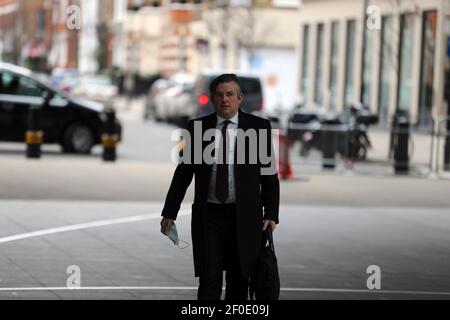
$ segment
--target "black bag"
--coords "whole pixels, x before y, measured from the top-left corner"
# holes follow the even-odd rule
[[[250,299],[253,300],[255,296],[257,300],[278,300],[280,291],[280,283],[278,271],[277,260],[275,253],[272,232],[272,231],[269,225],[264,233],[263,231],[262,247],[254,274],[250,278],[249,289]]]

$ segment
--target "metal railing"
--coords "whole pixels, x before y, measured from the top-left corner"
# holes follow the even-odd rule
[[[292,166],[295,173],[309,173],[327,171],[331,170],[336,173],[343,173],[352,172],[360,174],[381,175],[391,175],[404,173],[410,175],[427,178],[440,166],[434,165],[435,149],[440,146],[435,140],[442,137],[442,129],[436,132],[434,122],[430,129],[425,132],[419,132],[408,124],[406,128],[394,127],[386,131],[381,131],[371,127],[367,132],[360,127],[346,124],[321,124],[317,122],[306,124],[289,124],[287,130],[283,130],[291,142],[292,148],[290,154]],[[398,144],[403,141],[403,150],[399,150]]]
[[[348,148],[349,134],[348,126],[344,124],[320,124],[316,123],[306,124],[293,124],[291,123],[286,131],[286,135],[290,139],[292,147],[291,154],[291,161],[294,171],[305,172],[319,172],[323,170],[332,171],[338,173],[345,173],[347,169],[346,157],[349,152]]]

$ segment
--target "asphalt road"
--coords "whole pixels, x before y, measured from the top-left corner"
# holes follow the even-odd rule
[[[176,127],[170,125],[152,122],[144,122],[135,115],[123,116],[124,138],[118,149],[118,161],[114,163],[105,163],[101,161],[101,148],[97,146],[91,156],[78,156],[62,154],[58,145],[44,146],[41,160],[27,160],[24,155],[25,145],[0,143],[0,173],[2,180],[0,187],[0,199],[92,200],[125,201],[163,201],[172,177],[175,167],[169,158],[175,143],[169,139]],[[281,184],[281,196],[283,204],[334,206],[369,206],[450,208],[450,198],[448,194],[449,181],[414,174],[410,176],[397,177],[389,173],[387,169],[380,171],[380,165],[365,167],[365,171],[361,170],[347,171],[338,169],[334,172],[318,172],[319,162],[313,167],[303,167],[294,151],[291,156],[294,176]],[[186,196],[186,201],[192,201],[193,183]]]
[[[149,202],[115,202],[25,201],[3,200],[0,204],[0,298],[9,299],[23,298],[68,299],[195,299],[197,280],[193,275],[191,246],[181,249],[173,246],[169,239],[159,233],[159,213],[163,203]],[[274,235],[281,279],[281,299],[450,299],[450,261],[448,250],[450,243],[450,209],[442,209],[321,207],[317,206],[282,206],[281,222]],[[189,229],[190,223],[189,206],[185,205],[177,221],[180,238],[190,243]],[[380,290],[370,291],[367,286],[368,277],[367,268],[374,265],[380,268]],[[71,274],[67,273],[69,266],[76,266],[80,272],[80,289],[76,290],[67,287]]]
[[[119,160],[114,164],[100,161],[100,147],[90,156],[62,155],[57,146],[45,146],[41,160],[27,160],[24,156],[24,145],[0,143],[0,299],[194,299],[197,282],[193,275],[191,246],[182,250],[174,247],[168,239],[159,233],[159,216],[174,168],[169,159],[173,144],[169,139],[174,127],[152,122],[142,122],[136,115],[128,114],[123,117],[125,137],[119,148]],[[281,182],[282,202],[280,221],[275,236],[282,286],[281,299],[450,299],[450,212],[449,181],[417,175],[399,177],[374,171],[367,174],[349,171],[324,173],[303,171],[301,167],[296,166],[293,179]],[[193,189],[191,185],[177,224],[181,239],[190,242],[189,213]],[[368,268],[373,265],[380,267],[381,290],[367,290]],[[81,290],[67,289],[68,266],[77,266],[81,272]]]

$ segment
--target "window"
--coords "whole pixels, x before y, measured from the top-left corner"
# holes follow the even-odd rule
[[[41,9],[37,11],[36,16],[38,33],[41,35],[44,35],[46,30],[45,31],[46,25],[46,17],[45,15],[46,13],[44,9]]]
[[[412,68],[411,68],[413,60],[413,41],[414,37],[413,33],[414,25],[414,14],[401,14],[401,33],[400,37],[401,41],[400,45],[399,64],[399,75],[398,98],[398,109],[406,111],[410,110],[411,106],[412,92]]]
[[[303,100],[307,102],[308,96],[308,63],[309,57],[308,53],[309,49],[309,31],[310,29],[308,25],[303,26],[303,36],[302,57],[302,61],[301,66],[302,64],[301,81],[301,93],[303,96]]]
[[[22,77],[20,77],[20,85],[17,94],[20,95],[37,97],[41,97],[42,95],[42,90],[36,82],[30,79]]]
[[[344,90],[344,107],[350,107],[353,102],[354,94],[354,68],[355,46],[355,32],[356,24],[355,20],[348,20],[347,23],[347,32],[346,49],[347,47],[346,56],[345,83]]]
[[[8,72],[3,72],[5,73],[0,74],[0,94],[20,95],[24,96],[41,97],[42,95],[42,90],[37,83],[33,80],[28,78],[22,77],[17,76]]]
[[[330,61],[330,75],[329,79],[330,79],[329,85],[330,93],[330,109],[335,111],[336,107],[337,87],[338,66],[339,50],[338,44],[339,38],[339,22],[333,22],[331,26],[331,45],[330,56],[331,54]]]
[[[14,88],[18,86],[12,83],[13,77],[10,73],[0,73],[0,94],[7,94],[11,93],[17,89]]]
[[[372,68],[373,64],[373,49],[374,31],[365,29],[365,47],[363,71],[363,79],[362,102],[369,106],[371,101],[371,94],[372,76],[373,72]]]
[[[391,79],[390,74],[392,66],[392,59],[391,61],[393,40],[392,33],[392,16],[387,16],[382,18],[381,50],[380,75],[380,87],[378,101],[378,113],[381,125],[387,127],[388,123],[389,108],[391,93]]]
[[[317,32],[316,55],[316,61],[315,78],[314,97],[314,101],[319,104],[322,104],[323,100],[322,81],[323,58],[324,38],[324,25],[320,23],[317,27]]]
[[[422,41],[421,64],[420,94],[419,115],[419,124],[426,125],[431,124],[431,111],[433,102],[434,70],[434,62],[436,39],[437,11],[427,11],[423,13]]]

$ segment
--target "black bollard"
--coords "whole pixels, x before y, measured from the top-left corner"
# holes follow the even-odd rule
[[[41,146],[43,142],[43,132],[39,128],[40,124],[39,123],[39,119],[40,107],[36,106],[30,106],[29,112],[28,123],[28,129],[25,135],[25,141],[27,146],[26,151],[26,158],[32,158],[37,159],[41,157]]]
[[[394,151],[393,149],[394,157],[394,168],[396,174],[407,174],[409,170],[409,144],[410,134],[409,121],[406,115],[402,114],[403,115],[397,115],[396,124],[393,134],[394,134]]]
[[[450,171],[450,118],[448,118],[446,122],[447,127],[446,128],[446,132],[444,148],[444,171]]]
[[[339,124],[338,120],[334,119],[329,119],[322,122],[321,136],[322,146],[322,155],[323,159],[322,164],[322,168],[329,170],[334,170],[336,166],[337,139],[337,133],[336,129]]]
[[[444,97],[447,103],[447,111],[446,132],[444,148],[444,171],[450,171],[450,69],[447,69],[445,73],[445,79],[444,86],[445,84],[444,93]]]
[[[103,154],[102,156],[103,160],[109,162],[116,161],[117,156],[116,151],[116,147],[118,140],[118,136],[116,132],[116,128],[115,123],[116,122],[115,113],[113,109],[108,109],[106,112],[106,120],[104,133],[102,136]]]

